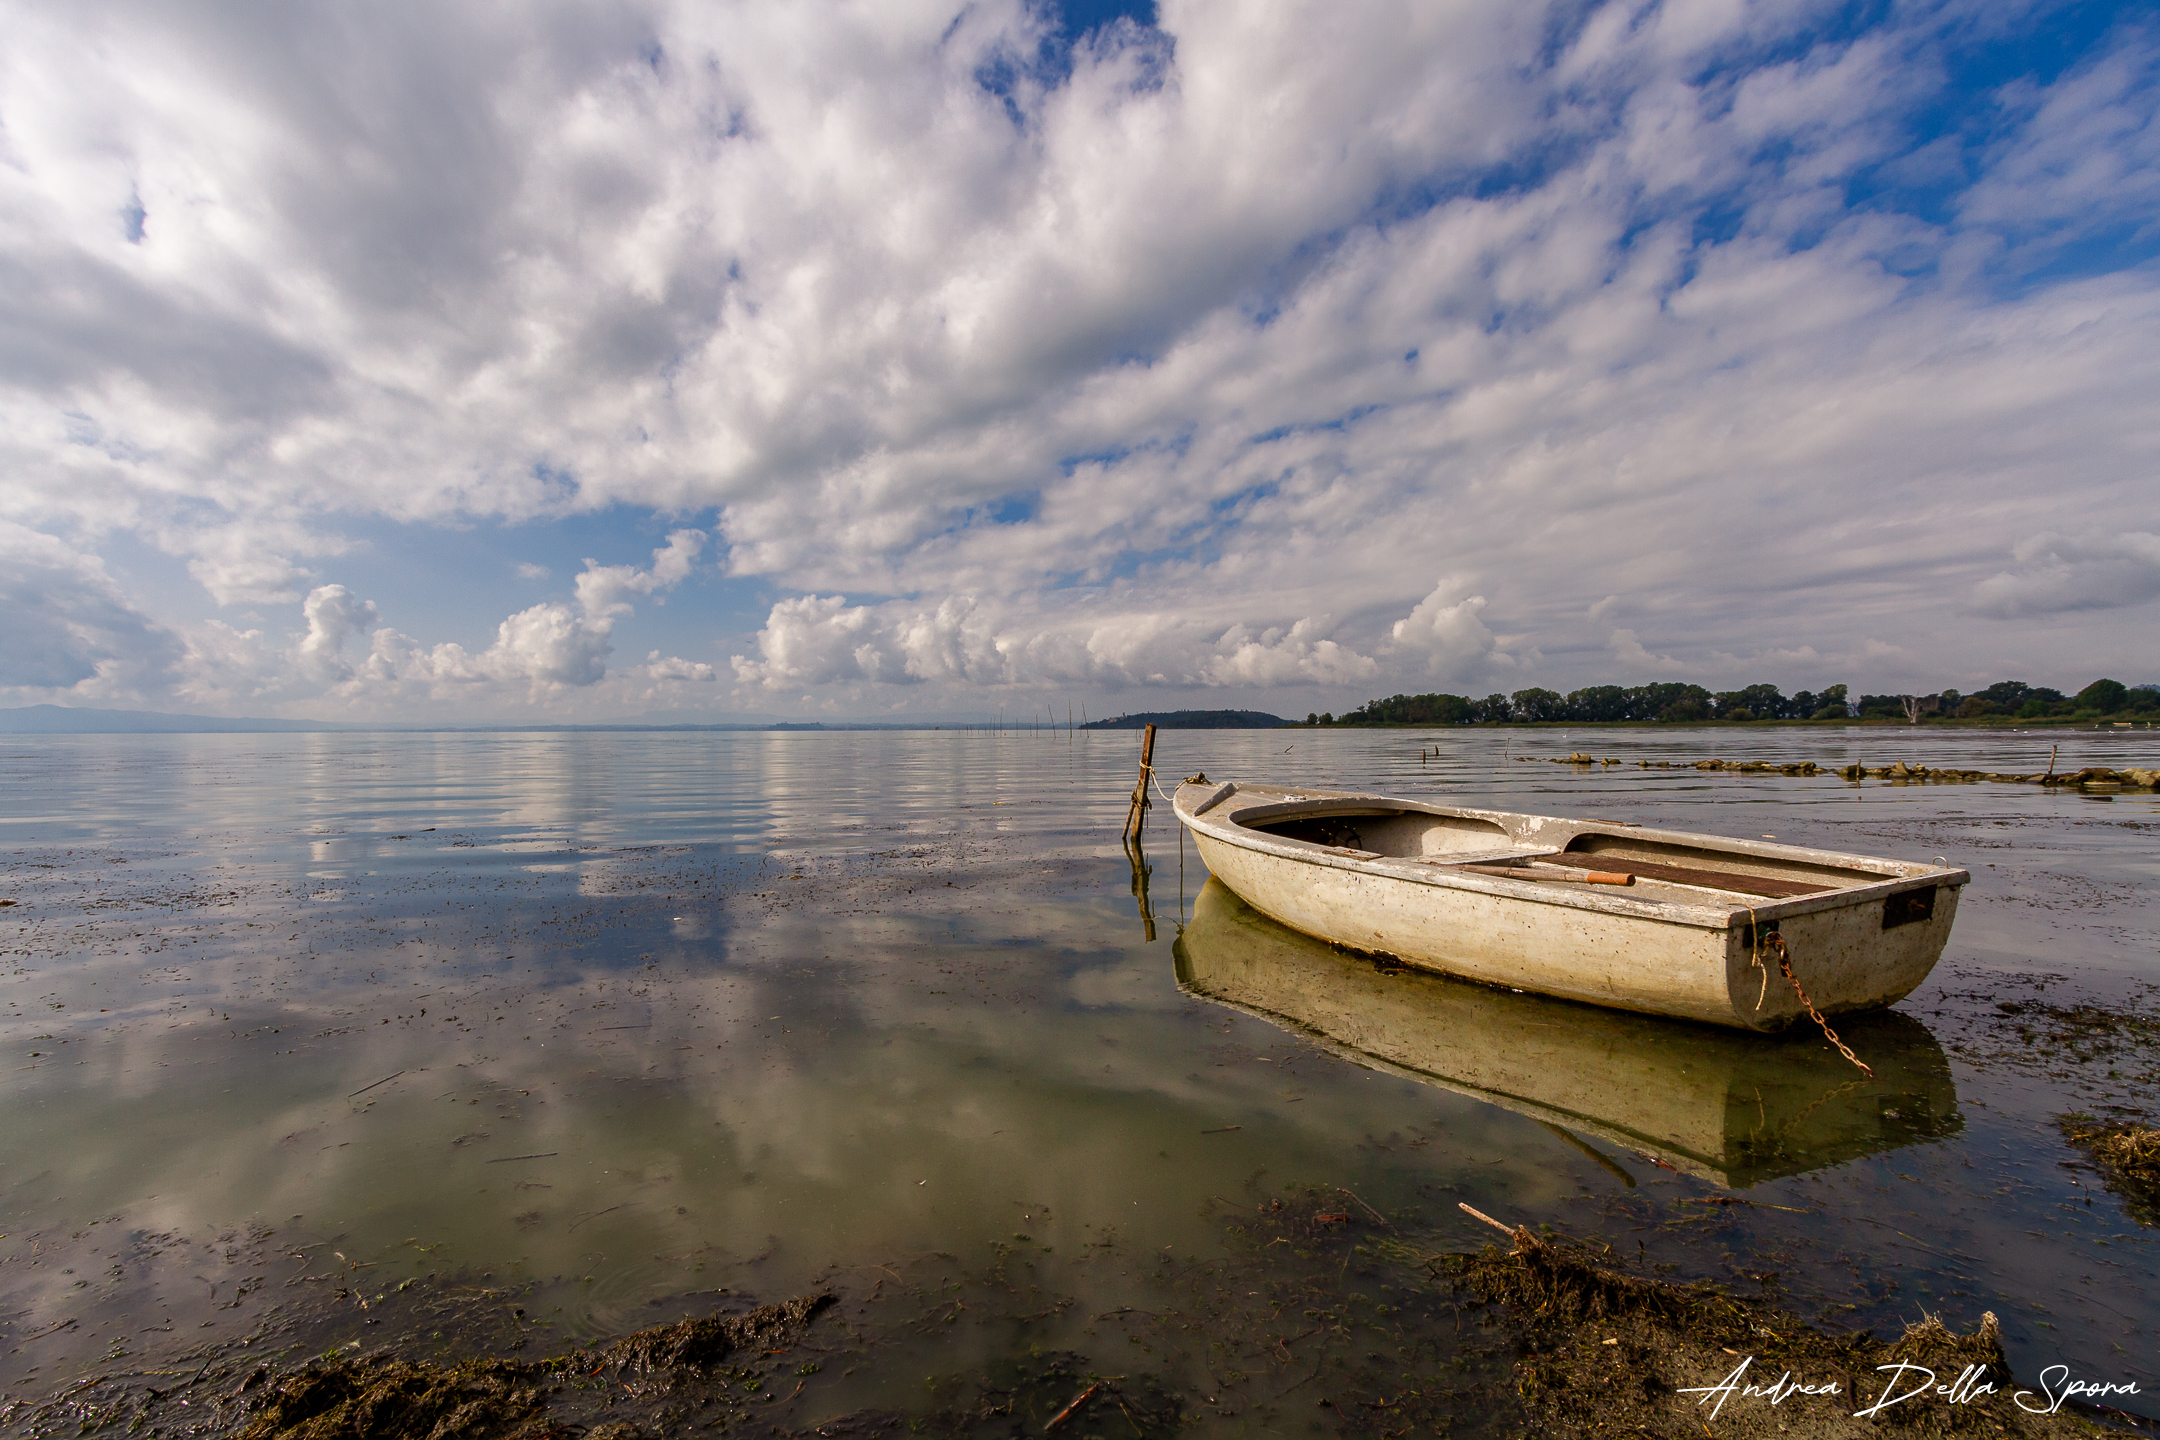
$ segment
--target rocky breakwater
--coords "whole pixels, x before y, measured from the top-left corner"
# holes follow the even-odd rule
[[[1734,761],[1711,759],[1695,761],[1662,761],[1645,759],[1634,762],[1641,769],[1690,769],[1709,772],[1772,773],[1796,776],[1833,776],[1849,781],[1873,779],[1912,783],[1962,783],[1985,782],[2032,784],[2066,788],[2141,791],[2160,791],[2160,769],[2088,767],[2072,772],[2005,773],[1947,767],[1913,766],[1902,760],[1886,766],[1867,766],[1858,762],[1844,766],[1825,766],[1816,762]],[[1518,757],[1522,760],[1581,766],[1615,766],[1626,763],[1617,758],[1599,758],[1580,752],[1562,757]]]

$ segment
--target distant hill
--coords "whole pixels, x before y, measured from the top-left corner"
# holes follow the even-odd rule
[[[1264,729],[1290,727],[1294,722],[1268,713],[1246,710],[1181,710],[1170,712],[1146,712],[1092,722],[1080,728],[1113,730],[1120,729],[1140,729],[1151,723],[1162,729]]]
[[[41,704],[25,707],[0,709],[0,734],[169,734],[192,733],[275,733],[332,731],[343,728],[320,721],[252,718],[211,717],[152,712],[69,707]]]

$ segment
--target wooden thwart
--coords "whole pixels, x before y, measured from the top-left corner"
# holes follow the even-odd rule
[[[1512,863],[1490,862],[1455,862],[1436,860],[1426,862],[1464,871],[1507,878],[1629,886],[1639,877],[1737,893],[1780,898],[1791,898],[1833,891],[1836,886],[1649,862],[1617,861],[1602,869],[1581,868],[1539,860]],[[1331,846],[1330,851],[1357,858],[1380,858],[1372,853]]]
[[[1830,892],[1837,886],[1642,861],[1599,860],[1614,873],[1733,892],[1781,898],[1790,898]]]

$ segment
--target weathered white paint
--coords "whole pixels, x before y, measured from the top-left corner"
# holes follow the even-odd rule
[[[1465,978],[1597,1004],[1759,1031],[1781,1030],[1803,1011],[1792,985],[1757,961],[1751,927],[1775,923],[1790,953],[1795,977],[1825,1013],[1861,1010],[1895,1003],[1927,977],[1948,939],[1959,888],[1971,878],[1962,870],[1774,844],[1584,820],[1435,805],[1395,797],[1242,783],[1226,798],[1215,785],[1182,784],[1172,800],[1210,870],[1256,909],[1305,934]],[[1569,863],[1652,860],[1836,887],[1824,893],[1780,900],[1646,878],[1626,888],[1526,880],[1468,872],[1429,862],[1501,861],[1545,856]],[[1268,834],[1268,825],[1324,819],[1349,821],[1359,827],[1359,850]],[[1932,916],[1893,928],[1883,927],[1885,901],[1912,889],[1933,891]]]

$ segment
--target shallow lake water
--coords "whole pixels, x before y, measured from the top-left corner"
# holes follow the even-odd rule
[[[1446,1372],[1464,1397],[1501,1361],[1476,1349],[1421,1256],[1492,1240],[1457,1205],[1607,1243],[1635,1269],[1762,1292],[1826,1324],[1891,1332],[1932,1312],[1962,1331],[1993,1310],[2014,1368],[2160,1385],[2160,1249],[2063,1137],[2059,1115],[2151,1112],[2156,1056],[2035,1037],[2018,1005],[2092,1003],[2151,1014],[2160,982],[2160,797],[1640,768],[1637,759],[1861,760],[2011,770],[2156,763],[2153,735],[1861,729],[1162,732],[1159,773],[1347,786],[1549,814],[1597,816],[1962,866],[1974,875],[1935,975],[1891,1014],[1844,1027],[1884,1080],[1864,1089],[1816,1034],[1757,1041],[1380,970],[1267,924],[1219,890],[1159,803],[1147,829],[1144,897],[1118,838],[1138,749],[1132,732],[569,733],[10,738],[1,749],[0,947],[0,1393],[17,1414],[89,1377],[147,1373],[229,1350],[467,1343],[418,1302],[451,1286],[506,1313],[479,1343],[561,1348],[724,1304],[837,1292],[844,1334],[769,1401],[774,1420],[801,1427],[868,1408],[904,1415],[1051,1352],[1082,1372],[1144,1376],[1193,1425],[1236,1433],[1378,1432],[1396,1393]],[[1371,1231],[1356,1269],[1313,1271],[1311,1246],[1252,1247],[1253,1217],[1285,1196],[1325,1196]],[[1328,1285],[1396,1320],[1385,1356],[1307,1304]],[[1489,1083],[1515,1034],[1545,1047],[1517,1087]],[[1620,765],[1548,764],[1583,748]]]

